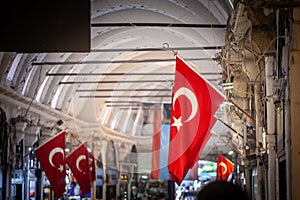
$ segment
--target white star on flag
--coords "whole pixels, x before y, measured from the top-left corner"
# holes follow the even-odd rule
[[[61,166],[57,169],[61,172],[64,170],[64,166],[63,165],[59,165]]]
[[[180,128],[182,125],[181,119],[182,117],[181,115],[177,120],[173,115],[174,123],[170,126],[176,126],[179,133]]]

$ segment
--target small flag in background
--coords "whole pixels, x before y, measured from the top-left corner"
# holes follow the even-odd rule
[[[227,180],[230,174],[233,172],[234,168],[234,164],[228,159],[224,157],[220,154],[218,154],[217,171],[217,175],[216,180]]]
[[[65,183],[66,172],[65,163],[66,165],[65,156],[65,132],[61,132],[55,136],[39,147],[35,150],[35,153],[37,157],[40,162],[43,169],[53,189],[54,193],[57,198],[62,197],[65,191],[66,181]]]
[[[81,190],[82,194],[83,195],[87,194],[91,189],[90,185],[91,181],[90,167],[89,160],[89,153],[86,147],[86,143],[82,144],[71,153],[66,159],[66,161],[79,185]]]
[[[212,126],[211,121],[215,112],[224,99],[223,95],[216,90],[196,72],[178,57],[176,57],[176,68],[174,84],[172,95],[172,112],[170,120],[171,127],[170,132],[170,141],[168,167],[171,179],[180,185],[185,176],[190,168],[192,168],[199,154],[199,152],[207,134]]]

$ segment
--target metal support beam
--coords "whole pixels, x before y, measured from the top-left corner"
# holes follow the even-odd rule
[[[120,83],[173,83],[174,80],[114,80],[110,81],[62,81],[58,83],[60,84],[103,84]],[[220,79],[216,79],[218,78],[214,79],[206,79],[206,80],[211,82],[220,81]]]
[[[169,75],[171,76],[176,74],[174,73],[129,73],[131,72],[127,73],[123,72],[125,73],[46,73],[46,76],[142,76],[140,75],[145,76],[159,75],[163,76],[165,75]],[[222,75],[222,73],[216,72],[202,72],[201,75]]]
[[[105,89],[78,89],[74,91],[77,92],[110,92],[114,91],[112,92],[121,91],[133,91],[137,92],[146,91],[152,91],[167,92],[171,92],[171,89],[168,89],[164,88],[166,89],[162,88],[164,89],[159,88],[155,89],[157,88],[152,89],[146,88],[135,88],[137,89],[133,88],[126,89],[122,88],[124,89],[114,88],[109,88]]]
[[[149,26],[153,27],[153,26],[157,27],[174,28],[172,27],[191,28],[217,28],[224,29],[228,26],[225,24],[192,24],[174,23],[91,23],[91,27],[93,28],[100,27],[149,27]]]
[[[216,119],[219,121],[231,130],[235,133],[239,135],[237,136],[241,136],[239,137],[244,138],[244,136],[239,133],[233,128],[222,120],[220,119]]]
[[[159,75],[173,75],[176,73],[129,73],[131,72],[127,73],[125,72],[123,73],[46,73],[46,76],[141,76],[141,75],[145,76],[149,76],[154,75],[152,76]],[[214,75],[213,73],[212,75]]]
[[[255,119],[249,114],[235,103],[234,104],[234,100],[233,102],[232,100],[228,98],[227,101],[231,103],[240,111],[244,114],[254,123],[255,123]]]
[[[202,46],[200,47],[182,47],[166,48],[162,47],[158,48],[121,48],[123,49],[119,48],[113,49],[114,48],[108,49],[92,49],[91,51],[92,53],[97,52],[132,52],[132,51],[136,52],[140,52],[157,51],[187,51],[204,50],[218,50],[222,49],[222,46]]]
[[[112,101],[105,101],[104,103],[108,104],[115,103],[125,103],[138,104],[142,104],[142,102],[136,101],[126,101],[114,100]]]
[[[79,96],[79,98],[167,98],[165,97],[170,98],[173,96],[169,95],[87,95],[85,96]]]
[[[91,64],[111,64],[130,63],[146,63],[165,62],[175,62],[175,57],[171,59],[152,59],[134,60],[100,60],[82,61],[73,61],[55,62],[34,62],[30,64],[34,66],[55,65],[72,65]],[[217,59],[215,58],[210,58],[206,57],[208,58],[185,58],[186,61],[214,61]]]
[[[61,84],[102,84],[119,83],[168,83],[168,82],[172,83],[174,81],[172,80],[113,80],[111,81],[62,81],[58,83]]]

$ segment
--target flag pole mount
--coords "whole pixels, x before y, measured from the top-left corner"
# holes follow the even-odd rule
[[[169,50],[174,54],[172,55],[177,56],[178,52],[174,50],[170,49],[169,44],[166,42],[162,44],[162,47],[165,49]]]

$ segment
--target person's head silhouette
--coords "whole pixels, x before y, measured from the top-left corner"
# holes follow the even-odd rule
[[[248,200],[247,195],[239,186],[225,181],[215,181],[210,183],[209,183],[200,190],[197,195],[197,199],[200,200],[222,200],[226,199],[235,200]]]

